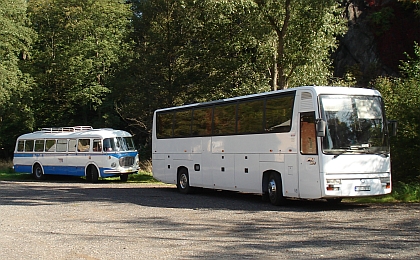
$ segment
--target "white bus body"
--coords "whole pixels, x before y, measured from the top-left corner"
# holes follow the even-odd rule
[[[45,175],[51,174],[58,175],[85,176],[88,181],[96,182],[99,177],[106,178],[104,177],[120,176],[121,180],[126,181],[129,174],[136,173],[139,168],[139,159],[131,135],[127,132],[119,130],[107,129],[94,129],[89,126],[78,126],[74,127],[42,128],[42,130],[22,135],[17,138],[13,162],[15,171],[22,173],[33,173],[36,179],[44,179]]]
[[[166,183],[176,184],[181,192],[188,193],[192,187],[200,187],[260,194],[266,199],[277,205],[282,204],[285,198],[326,199],[331,202],[338,202],[347,197],[373,196],[391,193],[391,181],[388,122],[385,117],[383,103],[379,92],[371,89],[334,87],[299,87],[290,89],[164,109],[155,111],[153,124],[152,143],[153,174],[156,179]]]

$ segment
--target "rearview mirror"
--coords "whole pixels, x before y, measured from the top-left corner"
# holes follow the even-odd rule
[[[326,122],[322,119],[316,119],[316,132],[318,137],[325,137]]]

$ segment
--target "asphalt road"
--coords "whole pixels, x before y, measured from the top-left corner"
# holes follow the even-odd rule
[[[29,182],[0,181],[0,259],[230,259],[420,259],[420,204],[358,204],[344,202],[334,207],[323,201],[292,201],[286,206],[277,207],[261,201],[260,196],[227,192],[203,190],[191,195],[180,195],[173,186],[101,182],[97,184],[61,180],[59,181]]]

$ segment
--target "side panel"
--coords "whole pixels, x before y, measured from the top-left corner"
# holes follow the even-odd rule
[[[235,177],[234,175],[235,182],[235,189],[245,192],[261,193],[261,189],[262,185],[261,186],[262,174],[259,168],[259,154],[235,154]]]
[[[234,166],[235,162],[235,154],[230,154],[216,153],[212,155],[213,159],[213,176],[214,188],[219,189],[235,190]]]

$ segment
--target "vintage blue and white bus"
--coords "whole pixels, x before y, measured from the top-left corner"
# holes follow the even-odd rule
[[[339,87],[314,87],[308,86],[238,97],[215,101],[155,110],[153,123],[152,144],[153,176],[162,182],[176,184],[181,192],[187,193],[194,187],[228,190],[260,194],[274,205],[282,204],[286,198],[323,199],[332,202],[340,202],[342,198],[383,195],[391,192],[391,168],[389,138],[396,130],[396,123],[386,120],[384,106],[380,93],[371,89]]]
[[[43,128],[39,131],[22,135],[17,138],[15,149],[13,162],[15,171],[21,173],[32,173],[37,180],[45,179],[45,175],[51,174],[58,175],[85,176],[87,181],[97,182],[99,178],[103,178],[115,176],[120,176],[121,181],[127,181],[129,174],[136,173],[139,169],[139,158],[131,134],[125,131],[106,128],[104,129],[94,129],[89,126],[76,126],[72,127],[65,127]]]

